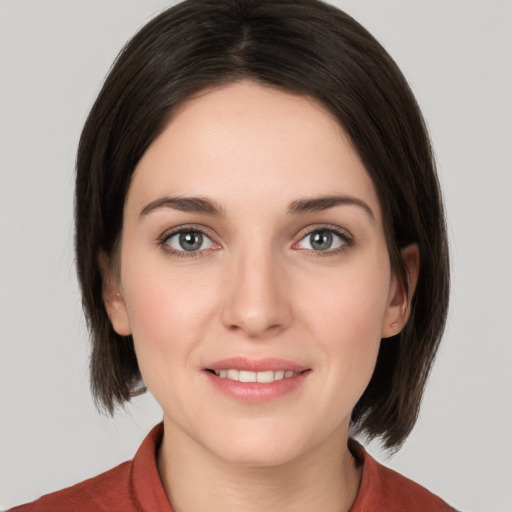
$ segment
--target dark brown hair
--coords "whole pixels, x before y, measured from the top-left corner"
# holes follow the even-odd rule
[[[143,27],[123,49],[111,70],[85,124],[78,149],[75,206],[77,267],[85,311],[92,340],[91,387],[98,404],[111,412],[143,389],[132,339],[116,335],[109,321],[102,298],[102,278],[98,262],[99,253],[113,254],[122,229],[123,208],[132,173],[144,152],[164,127],[176,106],[202,89],[247,79],[320,100],[347,131],[376,187],[382,207],[391,265],[406,287],[407,277],[399,249],[416,242],[420,252],[420,273],[408,323],[401,333],[382,342],[373,378],[352,412],[352,430],[369,438],[380,437],[387,448],[398,448],[415,424],[423,391],[444,328],[448,302],[449,278],[448,254],[442,201],[429,139],[419,107],[402,73],[380,44],[360,24],[343,12],[318,0],[188,0],[163,12]]]

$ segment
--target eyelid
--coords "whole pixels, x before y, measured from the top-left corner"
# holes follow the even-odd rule
[[[163,232],[157,239],[157,244],[162,247],[169,253],[180,256],[196,257],[207,251],[220,249],[222,246],[218,241],[218,236],[210,229],[202,225],[196,224],[183,224],[169,229]],[[308,251],[308,250],[296,247],[303,239],[317,231],[330,231],[342,239],[343,243],[340,247],[323,251],[315,251],[311,249],[309,251],[317,255],[327,255],[339,252],[351,247],[354,245],[354,237],[348,230],[339,226],[330,224],[314,224],[301,229],[295,237],[296,241],[292,245],[292,249]],[[212,243],[214,247],[195,251],[177,250],[169,246],[167,242],[171,237],[177,234],[188,232],[198,232],[207,237]]]
[[[298,240],[292,245],[293,249],[303,250],[315,253],[315,255],[327,255],[339,252],[351,247],[354,245],[354,237],[349,231],[339,226],[328,224],[318,224],[314,225],[311,225],[301,229],[297,236]],[[311,249],[302,249],[296,246],[308,236],[318,231],[327,231],[331,232],[337,236],[340,237],[343,243],[340,247],[323,251],[315,251]]]
[[[163,232],[157,239],[157,244],[170,254],[187,257],[196,257],[207,251],[220,249],[221,245],[216,240],[217,237],[212,232],[212,230],[201,225],[195,224],[185,224],[183,225],[176,226]],[[168,243],[167,245],[168,240],[179,233],[196,232],[201,234],[210,240],[213,246],[213,247],[196,251],[191,251],[179,250],[172,248]]]

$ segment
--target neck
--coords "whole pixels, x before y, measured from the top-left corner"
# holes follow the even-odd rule
[[[299,512],[321,510],[325,512],[347,512],[355,500],[360,484],[362,469],[357,466],[347,446],[347,433],[336,432],[320,446],[290,461],[274,466],[256,466],[236,464],[216,456],[189,438],[178,427],[165,424],[164,436],[158,457],[159,472],[166,492],[176,512],[219,510],[226,512],[243,510],[248,512],[267,510],[279,510],[283,512]]]

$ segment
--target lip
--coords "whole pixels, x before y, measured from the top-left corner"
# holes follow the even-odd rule
[[[299,373],[303,372],[309,369],[307,366],[301,365],[295,362],[278,358],[272,358],[252,359],[245,357],[233,357],[231,358],[223,359],[215,362],[205,367],[204,370],[214,370],[235,369],[249,371],[265,371],[269,370],[276,371],[281,370],[292,371]]]
[[[243,403],[252,404],[261,404],[275,400],[296,390],[302,385],[311,372],[310,368],[292,361],[275,358],[252,359],[244,357],[235,357],[217,361],[204,368],[204,373],[214,388],[230,398]],[[236,381],[218,376],[207,370],[226,370],[233,369],[258,372],[271,370],[276,371],[280,370],[293,371],[297,375],[268,383],[248,382],[250,383]]]

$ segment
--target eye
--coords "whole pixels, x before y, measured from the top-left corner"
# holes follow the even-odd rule
[[[213,242],[207,235],[197,230],[181,230],[183,231],[176,232],[165,238],[166,239],[162,242],[176,252],[183,252],[194,253],[213,248],[215,244]]]
[[[332,229],[328,229],[318,229],[311,232],[302,238],[296,246],[297,248],[320,252],[336,251],[335,250],[351,244],[351,240],[347,236]]]

